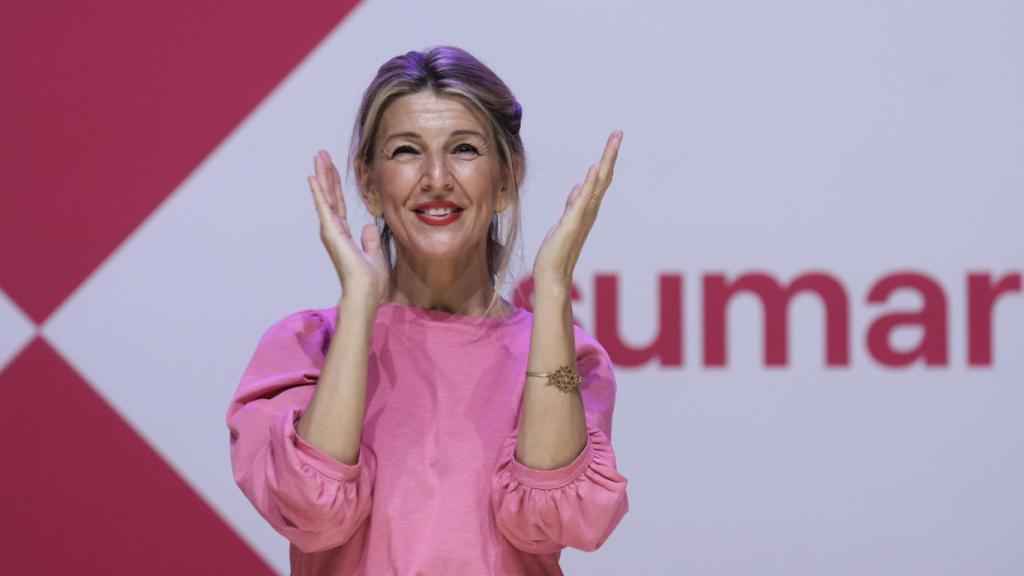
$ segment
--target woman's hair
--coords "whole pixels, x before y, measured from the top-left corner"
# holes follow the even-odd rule
[[[488,229],[487,250],[487,263],[493,294],[485,313],[489,313],[500,296],[495,282],[500,284],[507,274],[513,247],[518,238],[520,226],[520,208],[519,187],[525,175],[526,161],[520,130],[522,108],[504,82],[489,68],[466,51],[453,46],[436,46],[421,52],[411,51],[391,59],[384,63],[364,93],[354,126],[350,150],[349,171],[353,161],[367,168],[373,164],[379,124],[388,106],[401,97],[426,91],[441,96],[456,97],[488,118],[498,146],[500,160],[510,197],[508,206],[504,212],[494,215]],[[394,282],[394,259],[393,234],[382,215],[377,217],[382,247],[392,287]]]

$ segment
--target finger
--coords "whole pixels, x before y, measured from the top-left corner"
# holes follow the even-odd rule
[[[610,184],[615,161],[617,157],[622,135],[621,131],[616,130],[612,132],[608,139],[601,159],[597,165],[598,170],[595,178],[592,187],[584,191],[587,200],[586,204],[589,209],[596,211],[602,199]]]
[[[364,251],[369,255],[375,258],[381,255],[381,246],[379,234],[375,223],[365,224],[362,230],[361,237],[361,244]]]
[[[564,217],[575,227],[583,225],[583,221],[588,218],[587,214],[593,202],[591,197],[592,193],[595,189],[595,185],[599,168],[599,164],[594,164],[589,167],[585,180],[582,184],[577,184],[570,195],[570,200],[567,205]]]
[[[578,194],[581,200],[580,204],[588,205],[600,199],[598,185],[597,187],[601,164],[592,164],[588,170],[586,178]]]
[[[327,168],[328,168],[331,184],[336,188],[340,190],[341,188],[341,182],[340,175],[330,155],[326,151],[324,152]]]
[[[307,180],[309,184],[313,195],[320,221],[322,233],[327,232],[336,232],[348,238],[353,238],[346,219],[335,215],[331,208],[326,201],[324,191],[320,189],[318,180],[313,176],[308,176]]]
[[[324,150],[319,150],[314,159],[314,164],[316,177],[318,184],[319,190],[327,203],[331,208],[333,212],[336,208],[335,196],[332,192],[327,174],[326,162],[324,158]]]
[[[582,183],[576,183],[572,189],[567,199],[566,204],[567,208],[573,203],[578,196],[579,192],[582,187]]]
[[[373,258],[379,270],[387,270],[388,266],[383,250],[380,237],[380,230],[376,223],[371,223],[364,226],[362,233],[362,241],[363,249],[367,254]]]
[[[313,176],[308,176],[307,179],[313,198],[316,210],[322,226],[326,226],[326,215],[330,213],[330,208],[326,203],[320,190],[317,179]]]
[[[605,189],[610,183],[621,142],[623,134],[621,130],[616,130],[610,135],[600,161],[601,167],[601,172],[598,178]]]
[[[343,195],[340,176],[328,152],[324,151],[330,184],[335,198],[336,211],[342,219],[347,218],[347,210]]]

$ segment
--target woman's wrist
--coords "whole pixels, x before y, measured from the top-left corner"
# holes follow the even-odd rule
[[[343,314],[347,317],[352,318],[361,318],[366,321],[372,321],[375,317],[380,305],[380,299],[375,295],[368,293],[356,291],[345,291],[339,301],[338,306],[339,314]]]
[[[553,279],[533,274],[533,298],[535,303],[539,300],[562,302],[571,300],[572,286],[572,280]]]

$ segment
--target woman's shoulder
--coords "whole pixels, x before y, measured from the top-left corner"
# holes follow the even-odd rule
[[[330,317],[330,308],[321,309],[315,308],[304,308],[277,315],[269,324],[266,333],[294,332],[309,332],[322,330],[325,324],[327,324]]]
[[[574,321],[573,329],[576,348],[578,355],[585,353],[600,355],[607,357],[608,353],[604,347],[599,341],[597,337],[579,323]]]

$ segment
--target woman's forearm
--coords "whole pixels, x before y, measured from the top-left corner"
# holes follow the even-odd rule
[[[567,393],[548,383],[548,378],[530,376],[526,377],[522,413],[517,441],[516,460],[527,467],[544,470],[559,468],[572,462],[586,446],[587,434],[583,403],[579,390]],[[535,284],[532,333],[527,371],[553,372],[563,365],[577,370],[570,291],[566,288]]]
[[[373,326],[378,306],[371,298],[353,296],[343,297],[339,303],[337,323],[315,391],[305,411],[296,424],[296,431],[306,442],[339,461],[352,465],[357,464],[365,408],[367,369]]]

